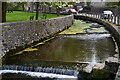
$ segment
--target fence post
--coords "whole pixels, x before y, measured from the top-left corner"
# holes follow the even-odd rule
[[[85,13],[82,14],[85,16]]]
[[[92,17],[92,14],[90,14],[90,17]]]
[[[102,19],[102,15],[104,14],[100,14],[100,19]]]
[[[113,16],[112,14],[110,17],[110,21],[112,22]]]
[[[114,16],[114,24],[116,24],[116,16]]]
[[[94,13],[93,16],[94,17],[95,17]]]
[[[108,15],[108,21],[110,21],[111,15]]]
[[[96,14],[96,18],[98,18],[98,14]]]
[[[88,16],[88,14],[85,15]]]
[[[91,14],[91,17],[93,17],[93,14]]]
[[[96,18],[98,18],[97,15],[96,13]]]
[[[95,14],[95,18],[97,18],[97,14]]]
[[[117,20],[117,25],[120,25],[120,19],[118,15]]]
[[[98,14],[98,18],[100,19],[101,14]]]
[[[95,14],[93,14],[93,17],[95,17]]]
[[[112,23],[114,23],[114,15],[112,18]]]
[[[94,17],[93,13],[92,16],[93,17]]]
[[[97,14],[97,18],[99,18],[99,14]]]
[[[88,15],[89,17],[89,14]]]

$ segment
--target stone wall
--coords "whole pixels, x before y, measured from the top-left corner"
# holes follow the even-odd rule
[[[10,51],[8,50],[16,49],[16,47],[21,46],[23,46],[27,44],[28,45],[34,42],[34,41],[38,41],[44,39],[45,37],[52,36],[56,33],[57,33],[67,28],[73,23],[74,19],[73,15],[69,15],[69,16],[57,18],[45,20],[28,21],[13,22],[7,23],[2,23],[0,24],[1,32],[0,42],[1,42],[0,46],[4,45],[3,46],[3,53],[1,53],[2,57],[5,53],[6,52]],[[1,47],[0,49],[2,49]]]
[[[90,17],[86,16],[76,15],[73,17],[76,19],[88,20],[91,21],[96,22],[105,26],[106,29],[108,29],[115,39],[115,41],[116,41],[118,46],[119,52],[120,54],[120,29],[116,26],[114,26],[107,22],[100,19]]]

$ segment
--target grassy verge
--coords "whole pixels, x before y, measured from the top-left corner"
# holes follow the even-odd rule
[[[34,12],[27,12],[19,11],[15,11],[12,13],[7,13],[6,16],[7,14],[6,18],[7,20],[5,21],[10,22],[23,21],[29,21],[30,20],[30,16],[34,16],[34,21],[35,19],[35,17],[36,13]],[[67,15],[62,15],[58,16],[55,14],[47,14],[47,19],[55,18],[60,17],[66,16]],[[39,21],[43,15],[43,13],[39,13]]]

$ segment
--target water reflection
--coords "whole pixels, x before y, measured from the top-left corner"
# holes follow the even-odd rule
[[[45,45],[35,47],[39,50],[31,52],[24,52],[24,54],[19,55],[8,58],[6,62],[10,64],[20,63],[29,63],[37,60],[38,61],[52,61],[69,62],[93,62],[91,61],[100,62],[104,62],[106,58],[114,55],[115,51],[114,44],[112,39],[110,35],[111,34],[96,34],[96,37],[95,34],[86,34],[84,35],[68,35],[64,37],[64,35],[60,36],[59,36],[55,39],[45,44]]]

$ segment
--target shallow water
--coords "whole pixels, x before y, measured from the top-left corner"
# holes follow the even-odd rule
[[[92,62],[94,59],[97,62],[104,62],[106,58],[114,55],[115,51],[114,45],[110,34],[86,34],[84,35],[65,35],[59,36],[55,39],[49,42],[44,45],[36,47],[39,50],[30,52],[24,52],[23,54],[15,56],[8,58],[6,62],[10,64],[18,64],[27,63],[25,64],[35,61],[53,61],[70,62]],[[21,62],[22,61],[24,62]]]
[[[84,28],[80,28],[83,27],[77,24],[78,30],[72,30],[75,25],[71,27],[73,28],[68,30],[61,33],[52,40],[48,42],[47,42],[43,45],[35,46],[37,47],[31,47],[34,49],[27,51],[28,50],[22,52],[22,54],[19,54],[13,53],[9,56],[4,57],[3,59],[3,63],[4,67],[3,69],[8,70],[4,75],[4,77],[6,73],[12,73],[6,75],[12,75],[10,74],[17,73],[15,70],[22,71],[42,72],[45,73],[50,74],[54,72],[54,74],[70,75],[65,73],[69,73],[69,71],[73,71],[73,73],[76,72],[74,73],[81,71],[87,64],[88,63],[95,62],[100,63],[104,63],[105,59],[112,56],[115,54],[115,45],[113,41],[112,36],[103,26],[99,24],[80,20],[76,22],[78,22],[81,24],[85,24]],[[39,71],[37,67],[42,67],[42,71]],[[69,35],[66,33],[71,33],[71,30],[76,34],[69,34]],[[79,34],[79,31],[80,33],[82,29],[84,32],[84,34]],[[33,74],[28,76],[34,76],[34,74],[27,72],[25,73],[29,74]],[[32,67],[32,69],[30,68],[27,70],[25,67]],[[79,74],[74,74],[76,75],[72,75],[72,77],[75,77]],[[60,72],[61,69],[65,70],[63,71],[65,72]],[[0,71],[2,73],[4,73],[4,71]],[[25,72],[21,72],[22,75]],[[19,67],[17,66],[23,66],[21,67],[17,68]],[[44,74],[44,77],[47,77],[47,75],[45,76]],[[50,76],[49,78],[54,78]],[[97,32],[96,34],[94,33]],[[9,66],[7,67],[4,66]],[[18,73],[20,73],[19,71]],[[57,78],[56,76],[55,78]],[[87,33],[89,34],[86,34]],[[37,71],[36,69],[37,68]],[[12,70],[14,71],[11,71]],[[40,76],[40,73],[39,74]]]
[[[70,34],[83,33],[109,33],[105,28],[104,26],[97,23],[92,22],[88,21],[79,20],[75,20],[74,24],[68,29],[58,34]]]

